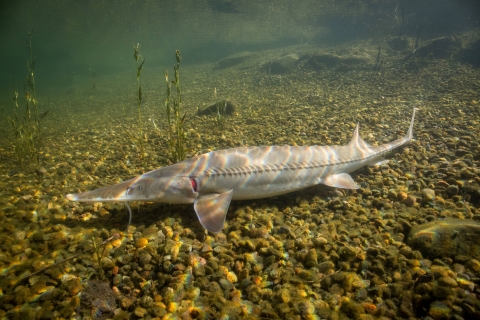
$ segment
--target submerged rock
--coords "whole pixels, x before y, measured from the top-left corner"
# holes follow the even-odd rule
[[[235,113],[236,109],[236,104],[229,100],[220,100],[222,101],[215,102],[210,104],[206,107],[203,109],[198,109],[198,111],[197,115],[200,116],[206,115],[206,116],[210,115],[214,115],[218,113],[218,108],[224,108],[223,112],[221,113],[224,115],[231,115]]]
[[[275,74],[281,74],[286,73],[292,70],[299,60],[299,56],[296,54],[288,54],[265,64],[264,66],[270,73]]]
[[[95,319],[103,319],[112,318],[114,315],[114,311],[117,307],[116,299],[116,295],[110,287],[108,282],[101,281],[97,280],[93,280],[88,282],[86,289],[82,292],[81,297],[81,303],[79,309],[81,313],[87,316],[91,316]]]
[[[373,57],[367,54],[360,54],[346,53],[342,55],[331,53],[320,53],[310,56],[306,61],[305,66],[311,69],[316,70],[320,70],[334,68],[339,68],[340,66],[349,67],[365,65],[371,64],[375,63]]]
[[[424,257],[430,258],[451,257],[458,255],[465,255],[480,259],[480,222],[472,220],[449,218],[443,220],[435,221],[413,227],[409,235],[408,244],[413,248],[420,251]]]
[[[442,37],[444,38],[434,39],[424,46],[420,47],[415,51],[415,55],[422,57],[427,57],[432,56],[438,58],[443,58],[451,56],[453,54],[458,52],[460,48],[460,43],[453,38],[455,37]]]
[[[244,52],[237,53],[216,62],[217,66],[218,69],[222,69],[234,66],[239,64],[247,60],[253,56],[255,55],[251,52],[246,51]]]

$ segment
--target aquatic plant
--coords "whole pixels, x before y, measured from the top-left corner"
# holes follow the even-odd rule
[[[89,68],[89,69],[92,73],[92,89],[96,89],[96,79],[95,81],[96,73],[96,69],[94,68]]]
[[[180,64],[181,60],[180,51],[176,49],[176,65],[174,66],[175,80],[169,81],[168,73],[167,69],[164,73],[167,88],[166,92],[167,96],[164,104],[168,122],[167,137],[169,153],[169,160],[173,163],[183,161],[186,157],[187,150],[186,143],[186,136],[184,126],[186,113],[183,113],[181,109],[181,97],[180,74]],[[171,89],[172,83],[176,89],[176,95],[172,98]]]
[[[41,176],[40,163],[40,156],[43,145],[44,138],[41,123],[49,113],[50,109],[40,114],[36,94],[35,71],[36,61],[33,52],[32,42],[33,30],[29,32],[27,39],[27,44],[31,58],[27,62],[27,67],[28,73],[26,77],[26,84],[24,85],[25,97],[25,110],[22,117],[19,106],[18,92],[15,91],[12,99],[14,104],[14,109],[13,116],[8,115],[2,106],[0,106],[5,119],[9,123],[12,130],[11,140],[11,144],[20,166],[25,167],[33,165],[38,175]]]
[[[142,58],[139,52],[140,45],[138,43],[134,48],[134,57],[136,62],[137,68],[136,81],[137,79],[137,107],[138,115],[137,113],[138,119],[138,137],[137,139],[140,146],[141,154],[141,158],[144,159],[145,152],[144,147],[144,139],[142,121],[141,108],[142,98],[142,88],[140,80],[141,71],[146,60]],[[138,61],[141,60],[141,63]]]
[[[215,87],[214,92],[214,98],[216,109],[216,111],[214,121],[214,125],[217,129],[222,131],[226,129],[227,125],[227,116],[226,118],[227,112],[226,113],[227,105],[227,100],[223,100],[219,102],[217,99],[217,91]]]
[[[145,135],[143,131],[142,115],[142,111],[141,104],[143,99],[141,81],[140,77],[145,61],[140,54],[140,45],[138,42],[134,47],[134,58],[136,62],[137,71],[136,74],[136,83],[137,87],[136,89],[137,111],[137,130],[138,128],[137,136],[132,135],[129,131],[125,131],[128,136],[139,146],[140,157],[142,160],[143,165],[145,168],[145,144],[144,146]]]
[[[92,236],[93,251],[93,255],[95,256],[97,264],[97,273],[98,279],[102,280],[105,278],[105,274],[103,268],[103,263],[102,259],[106,251],[106,249],[105,242],[97,242],[94,236]]]

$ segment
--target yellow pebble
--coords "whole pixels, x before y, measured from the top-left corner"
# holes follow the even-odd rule
[[[407,193],[403,192],[399,192],[397,196],[397,199],[400,201],[404,201],[408,197]]]
[[[148,244],[148,240],[145,238],[140,238],[136,241],[135,245],[137,248],[141,248],[146,246]]]
[[[305,290],[301,289],[299,291],[298,289],[298,294],[299,296],[304,298],[307,297],[307,292]]]
[[[178,304],[174,302],[170,302],[172,303],[169,303],[167,310],[167,311],[171,313],[175,312],[178,308]]]
[[[235,273],[231,271],[229,272],[228,272],[226,277],[228,278],[226,279],[233,283],[235,283],[239,280],[238,279]]]
[[[111,242],[113,247],[117,248],[121,246],[122,242],[120,239],[116,239]]]

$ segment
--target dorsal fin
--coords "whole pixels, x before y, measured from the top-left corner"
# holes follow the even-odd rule
[[[355,147],[361,149],[368,148],[372,147],[362,139],[359,134],[359,124],[358,122],[351,140],[349,144],[349,146]]]
[[[360,138],[359,133],[359,123],[357,123],[356,127],[353,134],[351,141],[350,141],[349,145],[353,145],[358,143],[358,139]]]

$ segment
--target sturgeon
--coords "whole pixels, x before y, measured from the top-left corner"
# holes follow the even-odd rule
[[[359,135],[359,123],[349,144],[342,146],[259,146],[241,147],[215,151],[190,158],[181,162],[151,171],[129,180],[113,185],[82,193],[67,194],[66,198],[71,201],[88,202],[122,202],[135,201],[161,202],[175,204],[192,204],[202,226],[210,232],[217,233],[223,229],[225,219],[231,200],[259,199],[288,193],[320,184],[338,188],[353,189],[361,188],[348,174],[366,165],[373,166],[388,162],[383,155],[411,141],[413,137],[413,128],[416,108],[414,109],[409,128],[405,136],[389,143],[377,146],[368,145]]]

